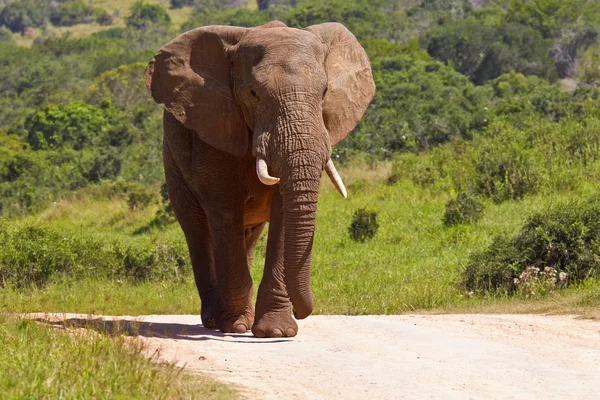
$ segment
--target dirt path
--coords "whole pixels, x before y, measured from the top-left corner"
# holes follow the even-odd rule
[[[148,337],[149,350],[160,349],[160,357],[193,371],[202,372],[220,380],[238,385],[243,394],[252,399],[330,399],[466,398],[600,399],[600,322],[577,319],[567,316],[512,315],[351,316],[312,316],[301,322],[299,336],[292,339],[257,339],[250,335],[225,335],[202,328],[198,316],[180,315],[153,315],[142,317],[119,317],[114,319],[138,321],[119,327]],[[70,314],[55,316],[39,314],[30,317],[49,322],[64,318],[73,326],[91,326],[86,316]],[[96,329],[114,330],[113,322],[95,322]]]

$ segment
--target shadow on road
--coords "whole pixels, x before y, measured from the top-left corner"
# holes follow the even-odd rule
[[[293,340],[288,338],[272,339],[262,339],[256,338],[247,334],[226,334],[217,330],[205,328],[202,324],[195,325],[175,323],[153,322],[148,322],[140,320],[129,320],[123,319],[107,320],[100,318],[71,318],[59,319],[39,318],[29,318],[34,321],[58,328],[67,329],[89,329],[94,330],[100,333],[116,336],[120,335],[165,338],[181,340],[200,341],[212,340],[243,343],[281,343]]]

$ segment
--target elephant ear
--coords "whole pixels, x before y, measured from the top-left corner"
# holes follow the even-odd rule
[[[202,140],[213,147],[236,156],[241,156],[248,151],[248,134],[242,113],[234,100],[230,75],[231,63],[227,55],[227,48],[237,43],[249,28],[218,26],[206,26],[189,31],[179,36],[164,46],[154,57],[147,67],[144,74],[147,87],[151,89],[152,96],[157,103],[164,104],[166,110],[187,128],[195,131]]]
[[[336,144],[345,138],[361,119],[375,93],[375,85],[373,80],[369,58],[353,34],[340,23],[324,23],[304,28],[308,31],[316,35],[325,46],[326,50],[325,68],[328,76],[327,92],[323,103],[323,115],[325,125],[329,132],[332,146]]]

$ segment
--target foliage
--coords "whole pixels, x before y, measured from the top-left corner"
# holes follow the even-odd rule
[[[142,185],[136,185],[129,189],[127,199],[127,204],[131,210],[141,209],[145,208],[151,204],[156,200],[156,195],[152,189]]]
[[[348,229],[351,239],[358,242],[363,242],[368,239],[372,239],[375,235],[378,229],[377,214],[376,212],[365,208],[362,208],[354,212],[351,224]]]
[[[77,24],[91,22],[96,19],[96,13],[94,8],[87,4],[82,0],[72,0],[56,4],[52,9],[50,18],[51,24],[62,26],[71,26]]]
[[[139,29],[147,28],[153,25],[170,25],[171,21],[169,14],[160,6],[146,3],[142,0],[141,0],[134,3],[131,7],[130,14],[127,18],[127,26],[131,28]]]
[[[451,226],[476,222],[482,217],[484,209],[483,203],[473,196],[461,191],[455,199],[451,199],[446,205],[446,210],[443,219],[444,225]]]
[[[246,0],[194,0],[193,2],[194,8],[196,12],[207,12],[211,10],[223,10],[236,8],[240,7],[244,7],[248,4]]]
[[[423,40],[429,54],[442,61],[449,63],[459,72],[466,75],[476,84],[480,85],[505,73],[513,71],[540,76],[552,81],[556,79],[556,67],[548,55],[549,40],[543,38],[541,33],[521,24],[497,21],[494,15],[486,18],[470,17],[463,21],[447,24],[431,31]]]
[[[49,22],[51,10],[48,0],[20,0],[7,4],[0,12],[0,24],[5,26],[14,32],[21,32],[26,26],[39,27],[43,27]]]
[[[170,0],[170,6],[172,9],[176,9],[181,8],[185,6],[189,6],[193,5],[194,1],[195,0]]]
[[[23,285],[44,285],[50,278],[63,276],[78,277],[102,277],[116,279],[128,278],[135,280],[162,279],[175,279],[188,271],[189,262],[186,246],[176,243],[171,244],[160,241],[141,240],[126,242],[114,240],[109,237],[100,237],[96,235],[84,235],[73,232],[66,232],[38,224],[29,224],[12,229],[7,222],[3,220],[0,232],[0,237],[4,244],[0,252],[0,284]]]
[[[298,2],[299,4],[299,0],[258,0],[257,3],[259,9],[264,11],[265,10],[272,6],[280,5],[285,4],[283,5],[288,5],[294,7]]]
[[[584,281],[587,278],[600,276],[600,262],[598,256],[600,252],[600,201],[595,199],[588,201],[573,201],[562,204],[557,204],[546,210],[534,214],[528,218],[519,235],[513,238],[502,236],[496,237],[488,248],[472,255],[463,274],[463,284],[467,290],[481,292],[500,290],[511,292],[523,287],[531,291],[531,281],[528,286],[523,281],[539,279],[557,279],[572,284]],[[550,277],[538,276],[541,271]]]
[[[28,133],[27,140],[34,150],[41,150],[65,148],[80,150],[87,148],[112,146],[117,147],[127,145],[131,140],[131,135],[128,127],[119,121],[118,114],[107,100],[97,107],[81,102],[74,102],[69,104],[47,105],[44,109],[33,115],[27,120],[25,126]]]
[[[12,34],[10,30],[4,26],[0,26],[0,43],[10,43],[10,44],[14,43],[14,38],[13,40]]]

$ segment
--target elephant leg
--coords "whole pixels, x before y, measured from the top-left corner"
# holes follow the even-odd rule
[[[274,193],[271,205],[271,215],[268,234],[267,249],[264,274],[259,287],[256,308],[256,318],[252,330],[253,334],[258,337],[292,337],[297,334],[298,326],[292,315],[292,305],[284,281],[284,236],[282,218],[282,199],[278,189]]]
[[[180,171],[170,154],[167,146],[165,145],[164,155],[166,182],[170,201],[176,216],[185,235],[190,255],[196,285],[201,301],[201,317],[203,325],[207,328],[214,329],[217,325],[218,305],[219,301],[211,242],[207,218],[196,197],[187,185]]]
[[[226,214],[218,212],[207,212],[211,234],[217,282],[220,294],[220,312],[217,323],[218,329],[225,333],[243,333],[250,329],[254,320],[254,309],[252,305],[252,298],[253,290],[252,281],[248,267],[248,261],[246,249],[246,236],[243,224],[243,204],[239,213],[233,211],[234,207],[222,207],[230,212]]]

